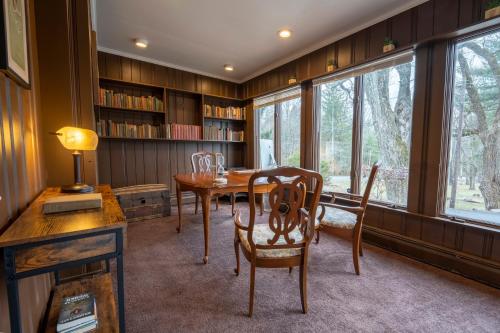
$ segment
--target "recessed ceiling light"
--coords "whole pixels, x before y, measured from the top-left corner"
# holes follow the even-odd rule
[[[278,32],[279,37],[283,39],[287,39],[287,38],[291,37],[291,31],[287,29],[283,29]]]
[[[144,39],[135,39],[134,41],[136,46],[140,48],[146,48],[148,45],[148,41]]]
[[[234,69],[234,67],[233,66],[229,64],[225,64],[224,67],[225,70],[228,71],[233,71]]]

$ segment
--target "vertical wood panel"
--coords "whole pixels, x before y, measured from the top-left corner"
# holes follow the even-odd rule
[[[341,68],[351,65],[353,61],[352,60],[352,47],[353,39],[350,37],[348,37],[343,39],[338,42],[338,67]]]
[[[126,162],[124,156],[124,146],[123,142],[117,141],[110,141],[110,156],[112,179],[112,187],[123,187],[127,185]]]
[[[112,184],[111,174],[111,170],[110,153],[109,141],[105,140],[100,140],[98,146],[97,153],[98,151],[98,180],[100,184]]]
[[[439,0],[434,2],[434,33],[436,34],[448,32],[452,31],[458,28],[459,10],[459,1],[455,0]]]
[[[426,38],[433,36],[434,17],[434,13],[433,8],[434,1],[429,1],[424,3],[417,7],[417,40],[422,40]]]
[[[354,62],[357,64],[361,63],[365,60],[367,56],[368,31],[369,30],[365,29],[356,34],[354,38],[355,38],[354,49]]]
[[[396,43],[397,47],[404,47],[409,45],[412,41],[412,10],[408,10],[394,17],[391,21],[391,37]]]
[[[369,46],[369,57],[371,58],[379,56],[383,53],[383,49],[384,39],[388,36],[387,25],[387,21],[383,21],[369,28],[370,33]]]

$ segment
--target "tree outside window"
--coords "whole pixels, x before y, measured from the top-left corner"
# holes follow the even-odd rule
[[[500,31],[460,42],[456,46],[456,51],[452,108],[450,118],[450,134],[447,187],[445,213],[449,215],[488,222],[500,225]]]

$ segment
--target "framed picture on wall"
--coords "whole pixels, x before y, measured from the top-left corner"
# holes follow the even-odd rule
[[[2,0],[2,5],[0,8],[0,70],[4,72],[23,86],[28,87],[30,84],[28,54],[27,22],[26,7],[25,0]]]

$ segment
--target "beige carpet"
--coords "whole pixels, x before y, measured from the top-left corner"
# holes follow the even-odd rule
[[[301,314],[298,269],[289,274],[287,269],[257,269],[254,317],[248,318],[249,265],[242,255],[242,272],[237,278],[234,274],[233,228],[229,205],[222,203],[219,212],[212,211],[211,250],[208,266],[201,263],[203,252],[203,231],[201,215],[194,215],[193,206],[186,206],[183,232],[176,234],[176,209],[172,217],[128,224],[128,247],[125,253],[125,277],[126,323],[128,332],[381,332],[500,332],[500,291],[462,277],[369,245],[365,245],[365,255],[361,260],[361,276],[356,276],[353,269],[350,242],[323,235],[319,245],[311,244],[308,291],[309,314]]]

